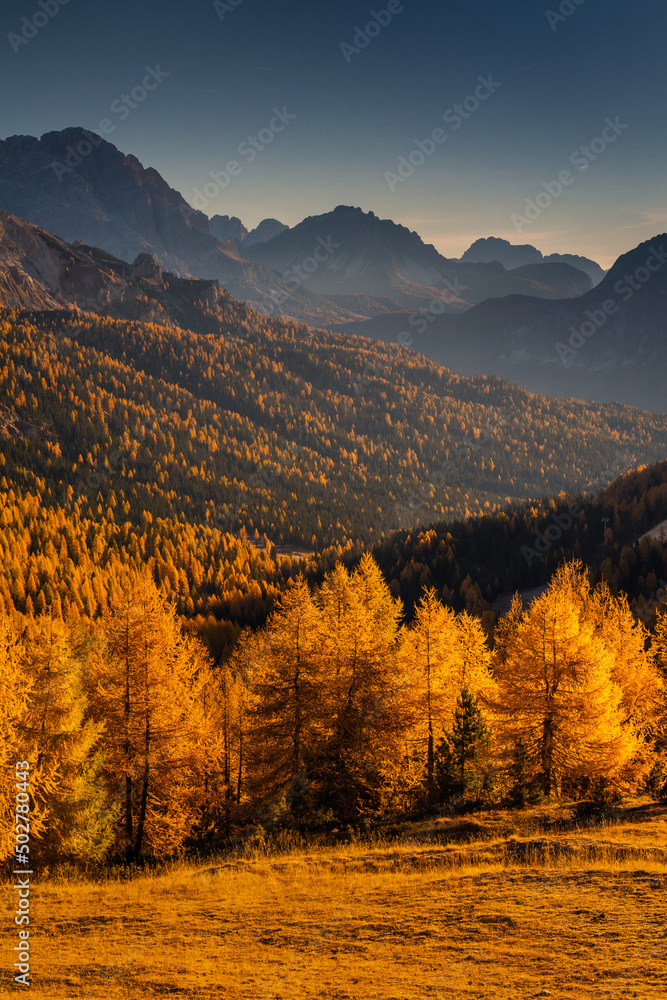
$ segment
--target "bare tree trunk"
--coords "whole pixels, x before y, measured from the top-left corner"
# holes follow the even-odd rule
[[[141,800],[137,828],[136,840],[134,850],[134,858],[136,861],[140,857],[143,841],[147,802],[149,782],[149,762],[146,758],[142,783]]]
[[[543,724],[542,746],[541,761],[544,785],[544,791],[546,795],[551,795],[554,790],[553,757],[553,717],[550,712],[545,718]]]
[[[434,742],[433,729],[432,706],[431,675],[430,650],[430,644],[429,637],[427,637],[427,693],[428,715],[428,738],[427,761],[427,793],[429,804],[432,802],[434,789]]]
[[[236,802],[240,804],[242,787],[243,761],[243,753],[244,749],[243,738],[243,721],[240,715],[239,724],[239,745],[238,768],[237,781]]]
[[[128,772],[125,779],[125,815],[126,859],[129,864],[134,860],[133,847],[132,789],[132,778]],[[126,739],[125,743],[126,765],[129,771],[130,742],[129,735],[131,706],[130,691],[129,633],[127,635],[127,622],[126,625],[126,667],[125,690],[125,702],[124,709],[126,728]]]

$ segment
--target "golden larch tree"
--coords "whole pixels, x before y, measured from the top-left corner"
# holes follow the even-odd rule
[[[257,669],[254,673],[252,683],[255,710],[253,714],[253,745],[260,755],[254,766],[265,794],[272,794],[280,790],[287,791],[291,799],[297,796],[320,738],[322,714],[320,662],[319,617],[310,588],[300,573],[280,597],[278,607],[263,631],[256,648]]]
[[[97,665],[96,716],[106,723],[103,743],[107,780],[120,809],[121,824],[117,845],[129,862],[137,859],[146,848],[158,855],[167,853],[183,842],[200,815],[205,792],[202,780],[202,755],[208,754],[211,768],[217,766],[218,741],[205,723],[202,690],[209,682],[206,656],[199,642],[183,634],[175,612],[145,573],[129,578],[120,601],[108,611],[103,623],[105,643]]]
[[[105,789],[102,775],[103,759],[101,745],[104,723],[88,718],[88,701],[84,688],[85,633],[72,622],[66,623],[51,612],[26,621],[23,637],[26,667],[32,682],[24,731],[36,763],[39,779],[33,794],[45,813],[44,833],[38,840],[41,860],[65,858],[93,861],[103,859],[113,840],[114,811],[105,809]]]
[[[540,779],[546,794],[560,794],[563,780],[630,779],[641,750],[641,739],[631,722],[626,721],[621,687],[615,679],[614,653],[609,643],[602,643],[585,605],[591,589],[579,563],[572,563],[558,569],[547,591],[523,613],[517,601],[498,634],[495,662],[499,691],[496,705],[508,755],[520,739],[525,752],[527,765]]]
[[[326,665],[327,738],[322,750],[319,771],[321,804],[346,820],[365,808],[379,808],[384,790],[392,784],[403,755],[404,736],[409,710],[399,675],[397,654],[402,605],[392,595],[373,557],[365,553],[351,576],[339,565],[328,575],[317,596],[322,612],[321,654]]]

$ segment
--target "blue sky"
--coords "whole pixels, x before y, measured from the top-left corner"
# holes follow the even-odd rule
[[[545,252],[579,252],[608,265],[623,251],[667,229],[667,133],[662,81],[667,14],[664,0],[581,0],[445,3],[424,0],[320,3],[231,0],[225,2],[118,2],[41,0],[8,0],[2,6],[0,82],[4,96],[0,136],[42,133],[76,124],[95,130],[106,117],[112,125],[108,140],[157,170],[189,200],[231,161],[241,166],[218,195],[206,199],[206,213],[238,215],[250,228],[269,215],[291,224],[345,202],[409,226],[448,256],[459,256],[476,237],[494,235],[535,244]],[[251,163],[238,146],[276,122],[274,108],[295,116],[280,131],[266,132]],[[147,66],[169,75],[136,102]],[[494,82],[484,101],[474,97],[480,78]],[[533,220],[525,216],[526,200],[537,201],[542,206]],[[559,174],[566,170],[573,176],[557,197]],[[585,170],[569,160],[583,146]],[[126,93],[135,107],[121,104]],[[617,122],[616,135],[605,122]]]

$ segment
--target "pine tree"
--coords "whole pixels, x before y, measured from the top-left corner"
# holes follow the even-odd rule
[[[657,614],[655,625],[655,633],[653,638],[652,647],[655,659],[655,663],[664,681],[667,681],[667,611],[663,609]]]
[[[441,793],[457,791],[461,794],[466,794],[477,771],[476,765],[480,765],[483,755],[483,748],[488,747],[490,740],[490,735],[476,698],[468,687],[464,686],[460,692],[454,713],[454,723],[451,731],[446,733],[440,745],[439,752],[442,758],[440,766],[440,783]],[[446,782],[451,783],[448,790]]]
[[[647,736],[654,727],[659,716],[664,686],[661,680],[656,659],[659,648],[660,617],[656,627],[657,644],[652,651],[648,652],[649,634],[643,623],[635,618],[625,595],[614,597],[606,584],[600,584],[587,596],[586,609],[593,622],[599,642],[605,645],[612,657],[612,679],[621,689],[624,723],[631,723],[636,730]]]
[[[412,694],[412,709],[413,721],[409,736],[410,745],[418,763],[418,774],[426,773],[427,798],[431,799],[435,790],[435,732],[451,725],[464,666],[464,653],[454,612],[442,605],[433,588],[428,588],[415,608],[415,618],[411,628],[403,630],[398,659]]]
[[[245,629],[241,634],[232,656],[229,661],[229,670],[232,678],[234,697],[230,732],[233,748],[230,763],[230,785],[233,797],[237,805],[241,803],[244,792],[244,779],[247,767],[248,743],[250,736],[250,715],[251,711],[250,690],[256,666],[256,641],[251,629]]]
[[[28,770],[21,769],[20,773],[29,775],[30,792],[35,788],[36,761],[23,728],[28,714],[29,698],[32,692],[32,681],[26,668],[24,653],[14,616],[5,611],[0,611],[0,763],[2,770],[0,814],[3,856],[14,851],[16,843],[15,833],[17,792],[15,774],[15,764],[27,762]],[[43,810],[30,809],[31,830],[38,835],[43,829]]]

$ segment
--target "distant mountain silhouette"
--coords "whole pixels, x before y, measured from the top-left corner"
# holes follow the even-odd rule
[[[244,247],[252,246],[254,244],[265,243],[287,230],[289,227],[275,219],[264,219],[256,228],[248,233],[243,239]]]
[[[667,412],[667,233],[646,242],[620,257],[600,283],[581,297],[552,301],[526,296],[514,296],[486,301],[457,316],[431,316],[414,321],[414,316],[406,312],[376,318],[353,327],[355,332],[389,341],[398,341],[464,375],[494,375],[504,377],[528,390],[554,396],[627,403],[645,410]]]
[[[512,245],[506,240],[495,237],[477,239],[460,258],[461,262],[484,263],[498,261],[503,264],[506,268],[511,269],[528,264],[538,263],[542,261],[543,257],[542,253],[531,245]]]
[[[225,215],[216,215],[209,219],[209,226],[212,233],[220,242],[224,243],[231,239],[235,240],[238,245],[251,245],[266,242],[290,227],[274,219],[264,219],[254,230],[248,231],[239,218]]]
[[[495,237],[477,239],[459,260],[463,262],[485,262],[498,261],[510,270],[529,264],[552,263],[567,263],[588,274],[594,285],[600,282],[606,273],[596,262],[581,256],[570,254],[552,254],[545,256],[532,245],[512,245],[506,240]]]
[[[520,293],[556,298],[584,293],[591,287],[590,279],[582,272],[561,265],[546,267],[537,275],[508,272],[502,264],[463,263],[445,258],[431,245],[426,245],[416,233],[390,220],[381,220],[374,213],[348,206],[338,206],[334,211],[309,218],[265,243],[248,247],[245,240],[243,251],[248,257],[285,275],[303,275],[304,284],[317,295],[326,296],[355,312],[384,312],[404,306],[424,307],[436,299],[446,312],[460,312],[489,297]]]
[[[211,220],[193,208],[155,171],[100,137],[77,127],[37,138],[16,135],[0,143],[0,209],[30,221],[72,244],[77,240],[130,262],[142,253],[154,256],[161,268],[180,276],[217,280],[235,296],[271,315],[291,317],[315,325],[339,328],[384,313],[433,308],[445,313],[460,313],[488,298],[519,294],[552,299],[581,295],[592,287],[588,274],[565,263],[543,262],[508,270],[498,261],[483,263],[449,260],[407,228],[355,207],[340,206],[330,213],[310,217],[291,229],[274,219],[266,219],[249,234],[238,217],[218,215]]]

